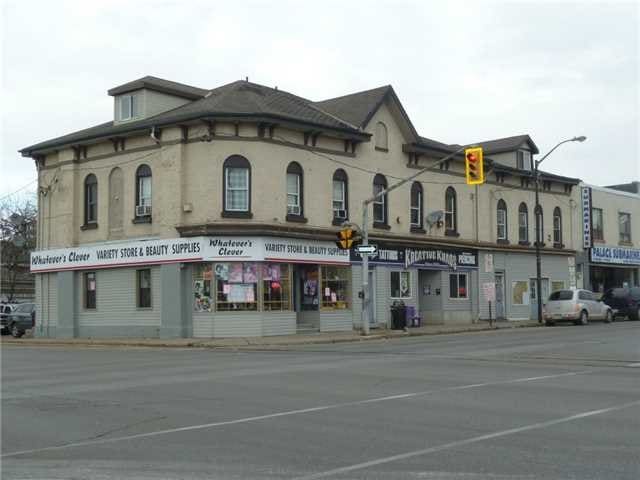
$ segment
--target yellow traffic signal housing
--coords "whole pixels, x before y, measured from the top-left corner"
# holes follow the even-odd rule
[[[475,147],[473,148],[465,149],[465,163],[466,183],[469,185],[475,185],[484,183],[483,151],[481,147]]]
[[[336,233],[337,239],[336,244],[338,248],[347,250],[353,248],[361,242],[361,239],[356,230],[349,228],[344,228]]]

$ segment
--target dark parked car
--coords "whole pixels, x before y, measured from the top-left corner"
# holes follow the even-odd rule
[[[17,306],[16,304],[8,304],[4,303],[0,305],[0,330],[2,335],[9,334],[8,321],[9,316]]]
[[[603,301],[612,308],[616,316],[625,316],[632,320],[640,320],[640,287],[632,287],[630,288],[617,288],[611,289],[605,292],[602,298]]]
[[[24,303],[16,306],[9,316],[7,321],[9,330],[12,335],[17,338],[21,337],[27,329],[32,329],[35,325],[35,312],[36,308],[34,303]]]

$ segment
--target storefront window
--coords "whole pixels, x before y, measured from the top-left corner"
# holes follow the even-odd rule
[[[263,303],[265,311],[278,311],[291,310],[291,287],[289,265],[285,264],[270,264],[262,264]]]
[[[512,284],[512,301],[513,305],[529,305],[529,282],[525,281],[513,281]]]
[[[464,299],[468,298],[467,285],[467,278],[466,274],[460,274],[457,273],[453,274],[449,274],[450,291],[449,294],[450,298],[455,298]]]
[[[212,312],[212,304],[211,291],[213,275],[212,264],[207,263],[205,264],[194,264],[193,271],[193,283],[194,305],[194,312]]]
[[[321,287],[322,301],[322,307],[330,309],[345,309],[349,308],[350,287],[350,268],[338,266],[322,266],[322,283]]]
[[[410,280],[410,272],[406,271],[400,272],[391,272],[391,298],[407,298],[411,297]]]
[[[256,263],[218,263],[215,265],[216,283],[217,287],[216,308],[217,311],[256,311],[258,306],[257,291],[259,268],[260,264]]]

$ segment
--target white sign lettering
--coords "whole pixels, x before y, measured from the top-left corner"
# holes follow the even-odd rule
[[[592,243],[591,218],[591,191],[590,187],[582,187],[581,192],[582,206],[583,228],[583,247],[586,249],[591,247]]]

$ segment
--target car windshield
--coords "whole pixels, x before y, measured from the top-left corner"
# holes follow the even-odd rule
[[[568,300],[572,300],[573,298],[573,291],[569,290],[559,290],[561,291],[552,292],[549,298],[550,301]]]

